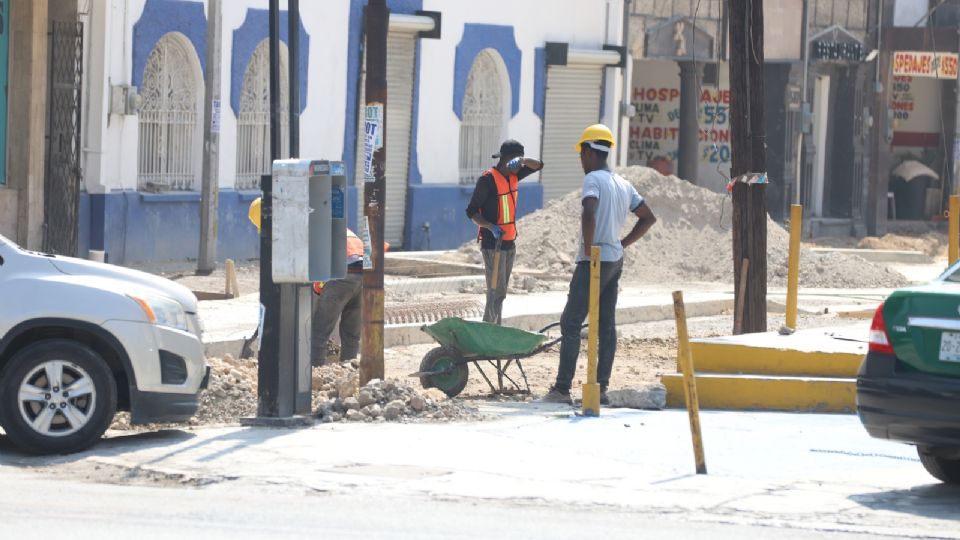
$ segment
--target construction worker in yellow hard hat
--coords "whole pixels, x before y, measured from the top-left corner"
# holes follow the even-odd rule
[[[601,404],[607,404],[606,391],[610,381],[616,345],[615,315],[619,281],[622,272],[624,249],[642,238],[657,220],[634,186],[611,170],[607,160],[615,142],[612,131],[601,123],[584,129],[576,146],[585,176],[582,191],[581,237],[576,259],[577,263],[570,283],[568,299],[561,318],[562,336],[557,380],[543,401],[558,403],[572,403],[570,391],[578,360],[581,337],[581,326],[588,314],[591,248],[595,245],[601,247],[598,370],[597,380],[601,388]],[[632,230],[622,240],[619,235],[625,220],[631,212],[639,218]]]
[[[339,332],[341,343],[340,362],[346,362],[357,358],[359,351],[360,333],[362,324],[361,311],[361,297],[364,247],[363,242],[353,231],[347,229],[347,274],[345,278],[313,283],[314,299],[312,309],[311,350],[311,361],[314,366],[324,365],[326,359],[327,341],[339,320]],[[261,222],[261,198],[257,198],[250,205],[248,215],[251,222],[260,230]],[[384,250],[389,249],[389,244],[384,242]]]

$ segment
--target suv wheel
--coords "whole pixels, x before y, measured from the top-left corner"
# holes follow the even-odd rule
[[[941,481],[945,483],[954,484],[960,484],[960,459],[943,457],[938,455],[929,448],[925,447],[917,447],[918,454],[922,464],[929,474]]]
[[[29,345],[15,354],[0,378],[0,422],[15,445],[33,453],[67,453],[82,450],[97,442],[112,422],[116,409],[117,395],[115,382],[108,366],[101,356],[90,348],[78,342],[54,338]]]

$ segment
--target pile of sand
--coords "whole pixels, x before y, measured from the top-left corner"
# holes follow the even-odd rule
[[[635,186],[659,220],[648,235],[626,251],[623,282],[673,284],[688,282],[714,282],[733,283],[731,220],[731,205],[729,197],[691,184],[674,176],[663,176],[647,167],[627,167],[616,171]],[[581,202],[579,189],[547,204],[543,209],[521,219],[518,224],[516,265],[561,276],[571,272],[579,240]],[[857,257],[838,254],[817,254],[804,249],[801,258],[801,286],[813,288],[854,288],[895,287],[907,282],[901,274]],[[789,235],[783,227],[768,218],[768,283],[774,286],[784,286],[786,282]],[[457,255],[462,261],[478,258],[476,243],[470,242],[461,247]],[[624,236],[636,221],[628,217],[623,230]]]

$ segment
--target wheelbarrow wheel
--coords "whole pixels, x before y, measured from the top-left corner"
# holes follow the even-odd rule
[[[469,373],[468,367],[461,356],[456,352],[443,347],[437,347],[428,352],[423,358],[420,365],[420,372],[445,372],[438,374],[420,376],[422,388],[436,388],[442,391],[449,397],[454,397],[460,394],[467,385]]]

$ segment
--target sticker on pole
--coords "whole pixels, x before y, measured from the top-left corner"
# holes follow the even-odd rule
[[[257,349],[260,350],[262,341],[263,333],[263,329],[265,317],[265,306],[261,303],[259,306],[259,317],[257,329]]]
[[[369,217],[365,216],[364,220],[363,235],[363,239],[362,237],[364,247],[363,260],[363,269],[373,269],[372,258],[372,250],[371,246]]]
[[[220,133],[221,123],[221,101],[217,99],[212,100],[211,117],[211,133]]]
[[[367,105],[365,111],[364,134],[364,182],[375,182],[375,177],[373,164],[375,152],[382,147],[383,104],[379,103],[372,103]]]

